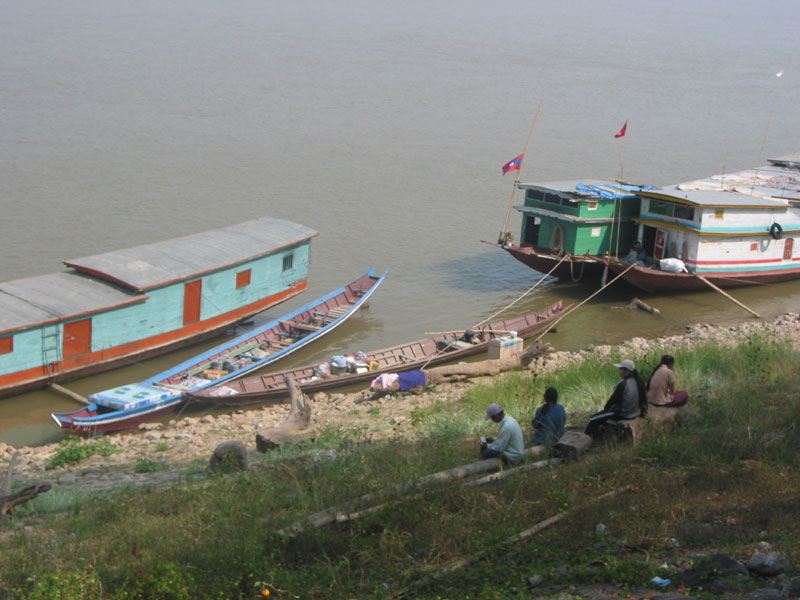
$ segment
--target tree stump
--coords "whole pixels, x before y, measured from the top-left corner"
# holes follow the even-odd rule
[[[209,470],[213,472],[220,472],[227,473],[247,470],[248,466],[248,460],[247,451],[244,445],[236,441],[230,441],[221,443],[217,446],[212,455],[209,462]]]
[[[666,407],[650,405],[647,416],[629,420],[612,420],[604,423],[599,427],[594,441],[606,443],[613,442],[621,442],[636,445],[644,435],[656,433],[667,433],[673,430],[689,413],[688,405],[677,407]]]
[[[284,445],[295,442],[308,436],[311,419],[311,402],[304,395],[294,380],[290,375],[286,375],[284,379],[289,392],[291,405],[289,413],[283,423],[265,432],[256,434],[256,446],[258,451],[263,453],[271,449],[278,448]]]
[[[593,441],[591,437],[581,432],[575,431],[567,431],[558,441],[553,447],[553,452],[556,456],[565,460],[565,461],[576,460],[591,448]]]

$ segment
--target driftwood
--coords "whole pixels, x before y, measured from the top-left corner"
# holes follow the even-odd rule
[[[536,358],[553,351],[552,346],[547,343],[535,342],[525,349],[522,353],[499,359],[490,359],[470,363],[466,362],[452,365],[437,367],[427,370],[429,384],[434,385],[440,383],[461,380],[471,377],[486,376],[492,376],[504,371],[528,365]]]
[[[2,491],[0,494],[0,517],[14,514],[16,505],[22,504],[30,500],[35,498],[40,494],[49,491],[52,487],[51,482],[45,482],[29,486],[10,494],[11,480],[13,467],[17,457],[18,451],[12,457],[5,475]]]
[[[311,422],[311,402],[304,395],[290,374],[284,377],[290,397],[290,411],[283,423],[262,433],[256,434],[256,447],[259,452],[263,452],[295,442],[308,436]]]
[[[500,458],[491,458],[453,468],[426,476],[414,481],[396,485],[373,493],[366,494],[356,499],[342,504],[336,507],[326,509],[308,516],[285,529],[278,530],[277,533],[282,536],[290,536],[304,531],[308,529],[316,529],[338,521],[346,521],[378,509],[374,507],[359,513],[358,510],[384,498],[394,493],[406,494],[414,490],[438,483],[444,483],[483,473],[498,471],[502,468],[503,464]],[[536,446],[525,450],[525,456],[537,456],[545,452],[546,447]]]
[[[650,405],[647,416],[629,420],[607,421],[600,426],[595,437],[596,442],[621,442],[633,445],[637,444],[641,438],[649,432],[668,433],[684,418],[688,415],[688,405],[677,407],[665,407]]]
[[[615,306],[611,308],[618,309],[638,309],[651,314],[655,315],[659,315],[661,314],[660,310],[651,306],[637,297],[634,297],[629,304],[622,306]]]

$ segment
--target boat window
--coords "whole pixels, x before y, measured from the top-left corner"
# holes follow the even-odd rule
[[[288,254],[283,257],[283,266],[282,270],[285,271],[292,269],[293,263],[293,254]]]
[[[654,199],[649,200],[649,211],[650,213],[673,217],[679,219],[694,221],[694,207],[662,200]]]
[[[663,200],[651,199],[649,203],[649,212],[656,214],[660,214],[668,216],[673,216],[674,208],[674,204]]]
[[[715,217],[716,219],[720,219],[724,218],[724,209],[718,209],[716,210],[715,211]]]
[[[591,237],[600,237],[601,235],[602,228],[600,227],[592,227],[591,230]]]
[[[9,336],[0,338],[0,354],[8,354],[13,352],[13,336]]]
[[[545,194],[544,193],[542,200],[549,203],[556,204],[561,204],[561,197],[555,194],[549,193]]]
[[[247,269],[236,273],[236,287],[237,289],[248,286],[251,281],[251,269]]]
[[[676,204],[674,208],[674,217],[676,218],[693,221],[694,219],[694,207],[684,205],[680,204]]]
[[[597,201],[589,201],[587,206],[588,210],[596,210],[598,205]]]

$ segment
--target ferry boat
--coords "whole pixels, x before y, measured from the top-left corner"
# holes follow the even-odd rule
[[[795,240],[800,234],[800,153],[768,160],[768,165],[637,193],[641,203],[640,214],[632,218],[648,259],[644,265],[631,266],[624,261],[609,260],[609,269],[640,289],[653,293],[708,289],[708,281],[721,288],[771,283],[800,278],[800,253],[794,248]]]
[[[318,232],[294,222],[266,217],[210,231],[127,249],[65,261],[66,271],[0,283],[0,397],[42,387],[50,383],[70,380],[194,343],[296,295],[307,289],[307,272],[311,240]]]
[[[562,279],[599,281],[605,266],[603,259],[608,255],[628,254],[635,231],[633,217],[638,216],[640,201],[636,194],[639,190],[652,188],[598,180],[582,180],[524,184],[519,184],[517,188],[525,191],[524,205],[513,207],[523,214],[519,242],[515,244],[509,238],[500,242],[501,247],[522,263],[542,273],[549,273]]]

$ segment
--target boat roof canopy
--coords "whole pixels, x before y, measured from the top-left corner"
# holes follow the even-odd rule
[[[74,271],[61,272],[0,283],[0,334],[37,324],[42,325],[68,318],[81,316],[124,305],[145,301],[149,296],[127,291]]]
[[[582,179],[580,180],[571,180],[535,183],[520,183],[517,188],[526,190],[528,189],[567,195],[577,201],[594,201],[599,198],[618,197],[634,197],[634,193],[627,188],[635,187],[605,180]]]
[[[305,226],[289,221],[266,217],[209,231],[117,251],[65,261],[67,266],[140,292],[233,266],[280,250],[316,236],[317,232]]]

